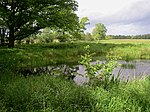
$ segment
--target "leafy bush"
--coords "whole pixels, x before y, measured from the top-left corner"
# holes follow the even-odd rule
[[[119,77],[118,75],[116,79],[112,73],[115,67],[119,66],[118,65],[117,61],[113,60],[115,59],[110,59],[107,61],[101,64],[100,64],[98,60],[95,64],[91,64],[92,60],[92,54],[90,54],[89,47],[91,46],[87,45],[85,48],[86,53],[85,54],[81,56],[81,59],[80,64],[83,64],[85,66],[85,70],[86,72],[84,76],[88,77],[90,79],[90,83],[93,85],[97,85],[96,86],[100,85],[104,87],[105,89],[109,87],[110,85],[114,83],[117,84],[119,81]]]

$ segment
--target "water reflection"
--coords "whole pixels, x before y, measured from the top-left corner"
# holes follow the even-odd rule
[[[150,75],[150,60],[145,60],[147,61],[142,60],[144,61],[139,60],[137,61],[126,62],[124,61],[119,61],[120,64],[129,64],[135,66],[132,68],[125,68],[121,67],[117,68],[114,69],[113,73],[116,75],[121,68],[121,73],[120,78],[122,79],[123,78],[127,79],[129,77],[131,79],[133,79],[139,76],[141,76]]]
[[[140,61],[142,60],[138,60],[136,61],[132,61],[128,62],[124,61],[119,61],[117,62],[121,65],[123,65],[119,67],[114,69],[113,73],[115,76],[115,78],[118,74],[119,72],[120,74],[120,79],[125,80],[129,79],[130,80],[135,79],[137,77],[141,77],[146,75],[150,75],[150,60]],[[79,84],[84,84],[82,83],[88,82],[89,79],[84,77],[78,76],[76,76],[74,80]],[[83,75],[84,73],[85,75],[85,68],[81,65],[79,65],[79,70],[77,71],[78,73]],[[92,62],[93,65],[96,62]],[[101,61],[100,63],[102,63]]]
[[[83,65],[70,66],[66,65],[62,65],[60,66],[50,66],[35,68],[26,69],[22,69],[21,72],[24,76],[38,74],[45,73],[53,75],[62,75],[70,79],[72,79],[78,84],[82,84],[86,82],[88,82],[89,79],[85,77],[84,78],[85,70],[85,69]],[[140,76],[150,75],[150,60],[140,61],[142,60],[136,61],[127,62],[123,61],[119,61],[117,62],[123,66],[121,66],[119,67],[114,69],[113,73],[115,76],[116,77],[121,69],[120,75],[120,79],[125,80],[129,79],[133,79]],[[91,64],[95,64],[97,62],[91,62]],[[101,61],[100,64],[106,61]]]

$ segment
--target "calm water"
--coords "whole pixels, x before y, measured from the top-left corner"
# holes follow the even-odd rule
[[[124,80],[129,79],[133,79],[137,77],[141,77],[146,75],[150,75],[150,60],[142,61],[138,60],[140,61],[136,60],[138,61],[124,62],[126,61],[120,61],[117,63],[124,65],[114,69],[113,73],[116,77],[117,76],[119,71],[121,70],[120,78]],[[88,78],[85,78],[81,76],[76,76],[74,79],[75,82],[79,84],[81,84],[85,82],[88,82]],[[79,66],[79,70],[77,71],[78,73],[83,75],[85,73],[85,69],[84,66],[80,65]]]
[[[25,76],[28,75],[33,74],[46,73],[51,74],[55,73],[54,74],[58,73],[59,70],[60,74],[62,74],[66,75],[71,74],[71,79],[75,79],[73,80],[78,84],[82,84],[86,82],[88,82],[88,78],[87,78],[80,76],[75,76],[76,72],[79,74],[82,74],[84,77],[85,71],[85,70],[84,66],[80,65],[75,66],[71,67],[66,65],[62,65],[60,66],[49,66],[37,68],[30,69],[26,69],[22,71]],[[141,77],[146,75],[150,75],[150,60],[143,61],[142,59],[142,61],[138,60],[140,61],[135,61],[127,62],[123,61],[119,61],[117,62],[123,66],[119,66],[119,67],[114,69],[113,73],[116,77],[118,75],[119,71],[121,71],[120,74],[120,79],[125,80],[129,79],[130,80],[135,79],[137,77]],[[93,62],[90,64],[94,64],[97,62]],[[103,63],[104,61],[103,62],[99,62],[99,63]]]

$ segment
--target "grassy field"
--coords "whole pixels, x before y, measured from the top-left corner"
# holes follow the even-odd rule
[[[150,40],[148,39],[113,39],[109,40],[103,40],[100,42],[105,43],[125,43],[138,44],[149,44],[150,42]]]
[[[112,46],[117,46],[111,49],[112,55],[119,55],[117,56],[121,57],[122,60],[131,61],[129,60],[143,59],[145,60],[150,59],[150,40],[142,39],[115,39],[117,40],[113,39],[115,40],[109,40],[101,41],[101,43],[110,44],[114,45]]]
[[[58,112],[149,112],[150,108],[150,78],[148,77],[141,79],[137,79],[127,82],[122,81],[117,84],[113,84],[106,89],[99,85],[93,85],[79,86],[75,84],[72,80],[68,80],[61,77],[56,77],[45,74],[41,74],[37,76],[33,76],[23,77],[17,70],[24,68],[28,68],[39,67],[49,65],[67,64],[71,65],[78,64],[81,54],[82,56],[85,52],[84,48],[86,45],[90,45],[90,53],[96,53],[93,55],[93,59],[106,59],[106,55],[113,57],[120,57],[120,59],[128,61],[132,60],[141,59],[150,59],[150,40],[103,40],[105,41],[93,42],[85,42],[63,43],[58,43],[27,45],[17,46],[13,49],[5,48],[0,48],[0,112]]]
[[[111,57],[119,57],[119,59],[128,61],[132,60],[141,59],[147,60],[145,59],[150,59],[150,43],[149,45],[150,40],[103,40],[105,41],[93,42],[84,42],[64,43],[55,43],[45,44],[39,45],[41,44],[29,45],[17,46],[16,48],[12,49],[4,48],[0,48],[0,66],[4,68],[8,67],[12,69],[14,68],[16,69],[22,67],[36,67],[48,65],[68,64],[72,65],[74,64],[78,64],[79,59],[80,61],[80,56],[84,54],[85,52],[84,48],[86,45],[90,45],[90,53],[96,53],[92,56],[95,61],[96,59],[105,60],[106,55],[110,56]]]

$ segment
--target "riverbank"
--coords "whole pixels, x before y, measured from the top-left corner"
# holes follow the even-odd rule
[[[103,40],[105,41],[93,42],[83,42],[63,43],[58,43],[42,44],[28,45],[16,46],[18,47],[12,49],[4,48],[0,48],[0,64],[1,68],[8,68],[12,69],[30,67],[30,68],[51,65],[67,64],[68,65],[77,65],[79,60],[80,60],[81,55],[85,54],[84,46],[90,45],[90,49],[89,49],[91,54],[94,53],[93,58],[95,60],[100,59],[98,60],[103,60],[107,59],[105,57],[106,55],[112,57],[117,57],[122,60],[128,61],[135,60],[139,59],[146,60],[150,59],[150,47],[149,40]]]
[[[59,76],[58,76],[57,70],[53,75],[49,75],[46,73],[41,73],[34,75],[33,74],[29,75],[29,74],[24,77],[20,70],[26,70],[26,72],[31,69],[38,68],[51,65],[56,65],[55,66],[63,64],[70,65],[77,65],[80,59],[81,55],[86,53],[84,49],[85,45],[90,45],[89,49],[91,54],[94,53],[93,58],[94,60],[99,59],[105,59],[105,56],[114,57],[127,61],[133,60],[140,59],[148,60],[150,55],[148,51],[150,47],[149,43],[145,40],[140,42],[140,39],[136,44],[135,39],[132,43],[131,40],[104,40],[106,41],[94,42],[85,42],[63,43],[38,44],[32,45],[26,45],[18,46],[12,49],[6,48],[0,48],[0,111],[5,112],[18,112],[33,111],[37,112],[42,111],[49,112],[53,111],[60,112],[75,112],[79,111],[84,112],[123,112],[129,111],[130,112],[149,112],[150,108],[150,78],[148,77],[141,78],[137,78],[133,80],[128,82],[124,81],[119,81],[111,83],[106,89],[99,82],[92,84],[87,84],[84,86],[79,86],[74,83],[73,80]],[[122,66],[127,67],[127,64]],[[128,66],[131,67],[131,65]]]

